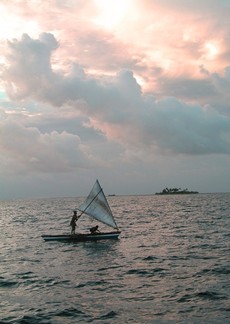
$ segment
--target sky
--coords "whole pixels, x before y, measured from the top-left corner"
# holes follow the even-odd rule
[[[0,199],[86,196],[97,178],[107,194],[153,194],[165,188],[186,188],[203,192],[230,192],[230,0],[45,0],[0,0],[0,93]]]

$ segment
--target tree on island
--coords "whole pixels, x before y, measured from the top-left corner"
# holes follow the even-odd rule
[[[159,193],[155,193],[158,194],[164,195],[173,194],[196,194],[199,192],[195,191],[189,191],[187,188],[182,190],[181,188],[167,188],[167,187],[164,189]]]

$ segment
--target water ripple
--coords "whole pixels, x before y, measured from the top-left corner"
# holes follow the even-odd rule
[[[60,233],[69,232],[69,221],[73,211],[81,202],[83,198],[41,199],[0,202],[0,228],[1,232],[0,249],[0,267],[1,323],[47,323],[51,324],[94,323],[100,324],[121,323],[201,323],[228,323],[230,318],[229,251],[230,220],[228,211],[230,210],[230,194],[205,194],[169,197],[161,196],[122,196],[108,197],[122,233],[119,241],[85,242],[76,244],[50,243],[42,241],[41,235],[45,233]],[[79,223],[79,230],[87,230],[92,225],[90,219],[84,218]]]

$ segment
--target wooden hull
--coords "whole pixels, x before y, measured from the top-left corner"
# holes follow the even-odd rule
[[[82,234],[68,235],[70,234],[62,235],[42,235],[42,238],[46,241],[54,241],[73,242],[78,242],[91,241],[95,241],[105,239],[118,239],[120,233],[119,231],[115,231],[113,232],[101,233],[89,234]]]

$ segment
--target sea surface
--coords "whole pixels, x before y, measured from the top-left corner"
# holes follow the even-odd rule
[[[199,194],[197,195],[149,196],[115,196],[108,199],[122,233],[119,240],[106,240],[98,242],[67,243],[53,242],[43,242],[41,234],[70,233],[69,224],[73,210],[81,203],[83,198],[65,198],[0,201],[0,323],[112,323],[230,323],[230,194]],[[97,224],[86,217],[82,217],[78,224],[78,231],[88,231],[89,227]]]

